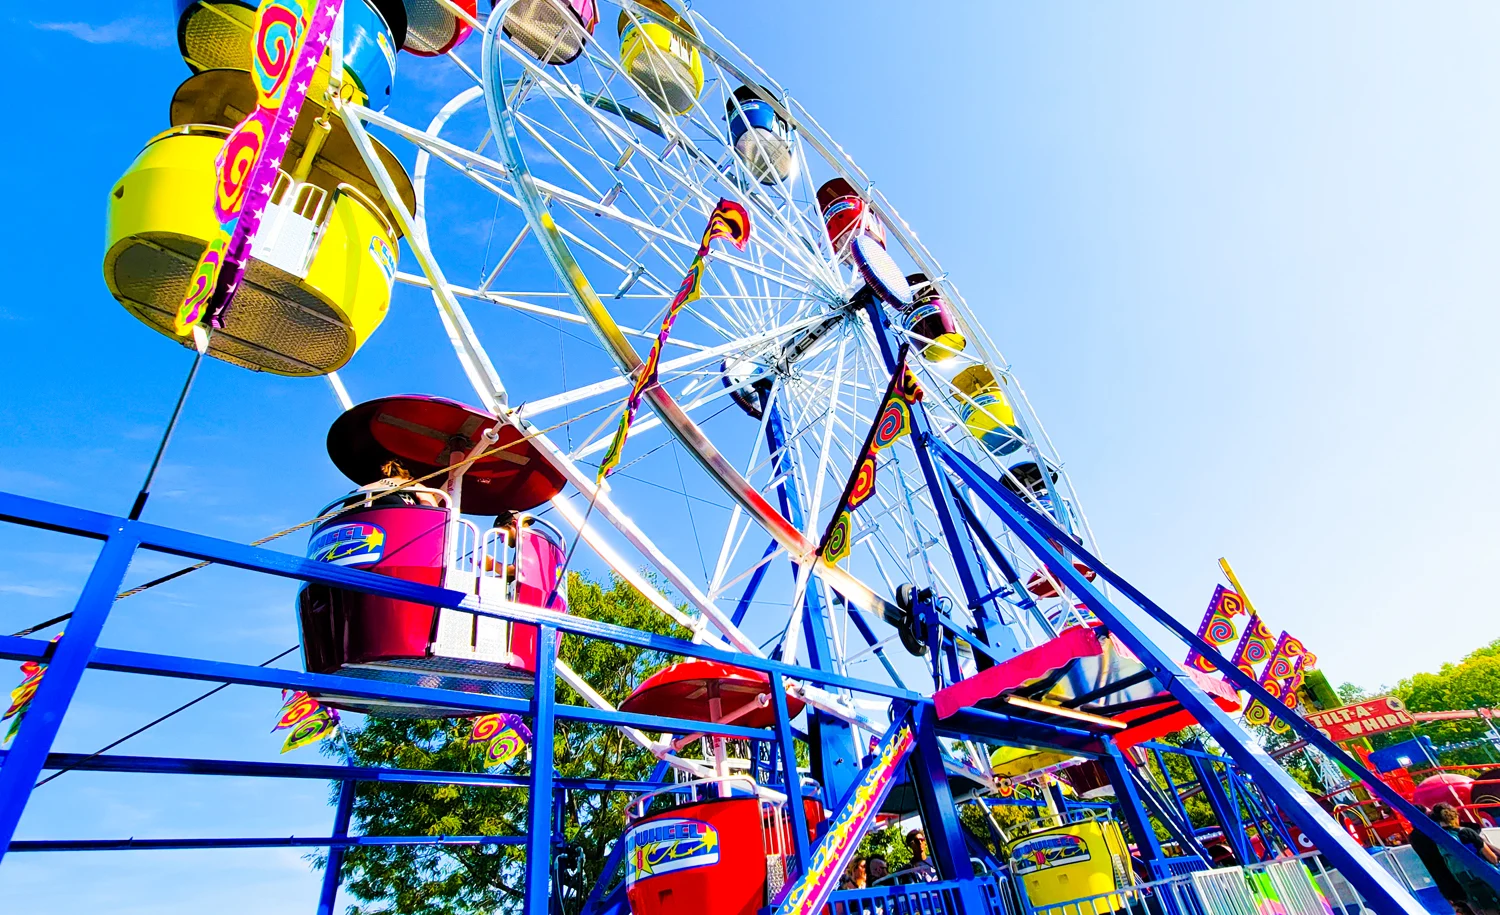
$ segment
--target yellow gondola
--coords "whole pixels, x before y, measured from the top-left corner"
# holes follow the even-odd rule
[[[1090,912],[1106,913],[1126,909],[1124,897],[1105,894],[1134,885],[1129,848],[1117,823],[1107,818],[1091,818],[1076,822],[1060,822],[1064,817],[1053,815],[1042,819],[1044,827],[1016,840],[1008,851],[1012,873],[1021,883],[1032,911],[1042,915],[1072,911],[1064,903],[1089,897],[1098,897],[1085,904]]]
[[[292,376],[322,375],[342,367],[385,317],[395,276],[399,235],[392,216],[342,122],[309,100],[294,130],[241,287],[222,327],[211,335],[210,355],[246,368]],[[231,128],[254,107],[255,95],[248,72],[213,69],[193,76],[179,87],[171,107],[172,128],[151,139],[110,193],[104,277],[113,296],[141,321],[187,346],[192,340],[172,333],[172,321],[202,248],[217,229],[213,206],[216,159]],[[395,155],[377,143],[376,147],[409,212],[415,205],[410,182]]]
[[[384,111],[390,100],[396,67],[396,56],[407,31],[406,12],[400,0],[352,0],[345,4],[342,55],[345,76],[340,89],[343,99]],[[176,0],[178,50],[193,72],[217,69],[250,70],[256,3],[249,0]],[[326,96],[332,51],[326,52],[308,90],[309,99]]]
[[[1007,455],[1021,447],[1023,441],[1013,409],[990,368],[983,364],[975,364],[957,374],[953,380],[954,386],[966,396],[955,399],[957,410],[967,429],[987,450],[996,455]]]
[[[697,33],[684,14],[665,0],[636,0],[640,5],[688,35],[691,40],[685,40],[673,29],[647,16],[637,16],[622,10],[618,20],[618,31],[621,45],[620,58],[623,68],[644,96],[660,109],[680,116],[691,111],[704,86],[704,72],[697,44]]]

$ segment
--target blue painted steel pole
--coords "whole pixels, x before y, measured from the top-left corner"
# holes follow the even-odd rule
[[[538,627],[535,688],[532,704],[533,716],[533,740],[528,802],[524,903],[526,915],[549,915],[549,879],[551,871],[551,825],[554,770],[555,698],[555,667],[558,637],[556,628],[542,625]]]
[[[335,845],[330,847],[324,872],[317,915],[333,915],[335,909],[337,892],[341,882],[345,847]],[[332,836],[337,839],[347,837],[355,794],[355,781],[345,780],[340,783],[340,787]]]
[[[129,533],[135,522],[117,522],[96,560],[64,632],[64,637],[58,642],[11,749],[0,766],[0,860],[9,846],[20,818],[100,636],[139,540]]]
[[[1255,864],[1258,859],[1254,854],[1237,805],[1225,790],[1212,761],[1196,754],[1187,757],[1191,766],[1227,841],[1241,865]]]
[[[1144,862],[1151,868],[1164,856],[1159,842],[1146,814],[1143,802],[1136,789],[1129,763],[1114,742],[1106,738],[1105,745],[1107,752],[1098,759],[1115,790],[1121,812]]]
[[[813,763],[826,797],[830,800],[841,797],[860,778],[862,755],[857,751],[852,728],[847,722],[814,709],[808,709],[809,729],[816,743],[813,747]],[[767,417],[765,436],[777,473],[783,480],[776,488],[783,516],[801,531],[806,526],[805,513],[782,421],[781,400],[766,403]],[[802,626],[810,663],[815,670],[834,671],[832,647],[826,624],[826,606],[817,581],[810,578],[806,586]],[[784,662],[796,664],[797,658],[782,658]],[[794,576],[798,574],[797,566],[793,564]]]
[[[988,910],[975,881],[964,830],[950,787],[936,728],[936,713],[931,705],[924,703],[911,708],[916,739],[908,764],[908,773],[915,787],[930,850],[942,879],[960,881],[960,912],[983,912]],[[899,710],[893,707],[893,715]]]
[[[1212,860],[1194,834],[1191,822],[1177,816],[1162,800],[1152,779],[1146,773],[1144,767],[1132,769],[1130,773],[1137,790],[1137,797],[1168,831],[1184,854],[1191,854],[1208,866]],[[1155,874],[1159,879],[1172,875],[1164,869]]]
[[[1425,909],[1316,804],[1238,723],[1225,714],[1191,679],[1186,672],[1066,560],[1049,541],[1049,536],[1068,544],[1068,549],[1162,624],[1188,634],[1184,641],[1211,656],[1232,683],[1271,705],[1275,700],[1234,666],[1190,632],[1061,531],[1054,524],[997,483],[971,460],[934,439],[930,444],[954,472],[999,516],[1034,554],[1044,560],[1064,586],[1100,618],[1113,636],[1119,638],[1172,694],[1261,787],[1278,807],[1290,814],[1328,860],[1379,911],[1424,915]],[[1309,742],[1329,747],[1341,757],[1340,751],[1297,716],[1290,716],[1312,734]],[[1443,833],[1454,847],[1460,844]]]
[[[971,541],[964,533],[951,499],[947,476],[932,458],[926,443],[932,438],[929,419],[924,406],[919,403],[912,410],[912,441],[925,482],[964,592],[964,600],[974,615],[982,637],[1004,657],[1019,654],[1023,649],[1014,632],[1004,625],[991,625],[986,596],[991,590],[986,583],[984,568]],[[898,358],[898,346],[879,303],[872,297],[867,307],[867,314],[888,370],[894,373]]]
[[[794,737],[788,712],[786,692],[782,678],[773,674],[770,678],[773,706],[776,714],[778,741],[785,779],[787,797],[787,811],[791,824],[799,874],[807,872],[810,862],[810,851],[806,815],[802,802],[799,774],[796,759]]]

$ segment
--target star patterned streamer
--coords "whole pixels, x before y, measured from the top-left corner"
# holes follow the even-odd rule
[[[487,744],[485,755],[485,768],[491,768],[512,760],[521,754],[534,736],[519,715],[507,713],[497,713],[479,717],[474,721],[467,745]]]
[[[861,458],[846,484],[838,511],[833,515],[818,547],[819,555],[825,563],[832,565],[847,557],[852,549],[852,513],[875,493],[878,453],[892,445],[911,431],[912,407],[923,398],[923,391],[907,364],[908,349],[903,346],[896,368],[866,439]]]
[[[719,238],[727,239],[742,252],[750,241],[751,227],[748,213],[742,205],[722,198],[712,212],[695,256],[664,316],[660,331],[645,361],[639,370],[612,442],[600,464],[596,481],[602,481],[620,462],[628,432],[645,391],[657,382],[661,354],[678,314],[683,306],[700,297],[702,277],[712,241]]]
[[[1226,645],[1234,640],[1236,633],[1235,617],[1246,612],[1244,600],[1239,594],[1220,585],[1216,588],[1197,633],[1199,637],[1215,647]],[[1190,651],[1186,662],[1189,667],[1208,673],[1214,672],[1216,668],[1196,651]]]
[[[324,707],[314,698],[305,692],[283,690],[283,704],[273,731],[289,730],[281,750],[281,754],[301,748],[333,736],[338,731],[339,717],[336,711]]]
[[[220,329],[242,279],[263,212],[275,185],[279,169],[312,80],[342,6],[342,0],[260,0],[251,44],[252,78],[257,93],[257,107],[232,130],[216,160],[215,216],[220,228],[206,246],[190,278],[185,296],[174,319],[174,330],[178,336],[188,336],[193,326],[204,323]]]

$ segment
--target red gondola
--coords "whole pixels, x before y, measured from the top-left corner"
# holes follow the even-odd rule
[[[755,784],[743,775],[730,775],[721,738],[713,739],[716,778],[702,782],[700,788],[711,788],[709,799],[701,799],[696,788],[692,802],[671,807],[649,816],[643,816],[653,797],[677,791],[669,788],[638,799],[634,819],[624,838],[627,844],[626,884],[632,915],[752,915],[775,903],[786,883],[793,844],[784,804],[764,798]],[[769,703],[770,681],[765,673],[702,659],[691,659],[667,667],[643,681],[621,705],[623,711],[760,728],[775,726],[775,712]],[[810,827],[822,817],[822,807],[815,798],[803,800]],[[788,696],[788,717],[796,716],[806,706],[802,700]]]
[[[1027,583],[1027,590],[1037,597],[1047,599],[1056,597],[1060,594],[1053,580],[1040,570],[1031,575]],[[1072,565],[1087,581],[1092,581],[1098,576],[1094,571],[1081,562],[1075,560]]]
[[[848,255],[850,242],[858,234],[868,234],[883,246],[885,242],[884,226],[880,219],[870,208],[869,204],[845,178],[834,178],[822,185],[816,195],[818,207],[837,255],[842,259]]]
[[[623,711],[711,722],[732,722],[743,727],[766,728],[775,725],[775,712],[759,698],[770,694],[770,683],[767,675],[760,672],[700,659],[693,659],[669,666],[643,681],[621,705]],[[788,696],[788,717],[795,717],[806,705],[802,700]]]
[[[564,555],[563,535],[546,522],[524,513],[560,492],[564,478],[515,427],[463,404],[435,397],[405,395],[370,401],[345,412],[331,427],[327,446],[335,465],[363,489],[334,501],[323,513],[338,512],[313,529],[308,557],[468,593],[481,600],[511,601],[566,613],[565,586],[559,579]],[[536,655],[536,628],[467,612],[308,584],[299,594],[299,619],[306,670],[496,695],[529,696]],[[324,699],[337,707],[383,715],[441,716],[445,709],[333,696]],[[394,461],[414,480],[394,489],[379,485]],[[462,513],[496,516],[494,525],[483,530]]]

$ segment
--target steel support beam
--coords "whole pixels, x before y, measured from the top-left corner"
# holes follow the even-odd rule
[[[526,915],[548,915],[552,849],[550,824],[554,783],[555,692],[556,688],[555,664],[558,645],[557,629],[543,625],[538,628],[536,662],[535,690],[532,701],[533,735],[528,797],[525,886],[524,891]]]
[[[1096,614],[1113,636],[1121,640],[1261,788],[1273,803],[1291,816],[1325,856],[1378,911],[1424,915],[1425,909],[1318,806],[1236,721],[1230,718],[1193,682],[1182,667],[1151,640],[1068,561],[1048,539],[1053,538],[1158,621],[1213,661],[1233,684],[1270,705],[1276,701],[1248,677],[1062,531],[1053,520],[1036,512],[966,457],[934,438],[929,444],[954,473],[1058,576],[1062,585]],[[1347,757],[1320,733],[1296,716],[1290,716],[1299,734],[1320,747],[1327,745],[1340,761]],[[1399,809],[1413,820],[1426,819],[1398,797]],[[1471,854],[1440,829],[1439,833],[1459,854]]]
[[[1217,772],[1213,761],[1195,755],[1188,758],[1190,764],[1228,844],[1235,854],[1239,864],[1247,866],[1260,860],[1254,853],[1237,804],[1227,791]]]
[[[317,915],[334,915],[337,893],[341,881],[345,847],[341,845],[331,845],[329,851],[324,871]],[[340,783],[340,790],[336,805],[333,839],[347,839],[355,793],[355,781],[345,780]]]
[[[861,775],[861,756],[856,749],[852,727],[846,722],[815,709],[809,709],[808,727],[811,737],[812,762],[827,799],[841,798]],[[782,405],[780,399],[767,402],[764,407],[769,413],[765,430],[768,451],[773,457],[776,475],[780,478],[777,493],[783,515],[799,530],[806,529],[806,515],[782,421]],[[835,672],[832,648],[827,629],[826,606],[822,589],[809,576],[804,593],[804,605],[801,622],[810,665],[814,670]],[[801,572],[798,563],[792,562],[794,581]],[[795,664],[797,658],[782,658],[783,662]]]
[[[805,809],[803,805],[795,749],[795,740],[789,716],[785,688],[781,677],[772,677],[770,681],[772,694],[773,707],[776,715],[778,746],[785,782],[789,818],[793,835],[793,842],[800,874],[806,873],[810,864],[811,856]]]
[[[1160,844],[1146,814],[1145,806],[1137,791],[1130,765],[1113,740],[1105,739],[1106,753],[1098,759],[1115,790],[1119,808],[1144,862],[1149,867],[1164,857]]]
[[[61,640],[57,643],[9,753],[0,767],[0,861],[10,844],[20,819],[97,643],[138,542],[131,530],[137,522],[115,522],[76,603]]]
[[[964,529],[953,504],[947,476],[929,451],[928,442],[935,439],[925,407],[919,403],[911,409],[912,442],[924,480],[963,589],[965,602],[973,614],[982,640],[995,648],[1003,659],[1019,654],[1024,648],[1014,631],[991,620],[985,597],[993,590],[987,584],[984,567]],[[878,301],[872,295],[866,313],[888,370],[894,373],[899,359],[899,344]]]
[[[936,712],[929,704],[912,708],[916,741],[908,761],[908,775],[914,784],[930,850],[941,880],[959,881],[959,912],[985,912],[987,908],[976,883],[962,824],[950,787],[936,728]]]

